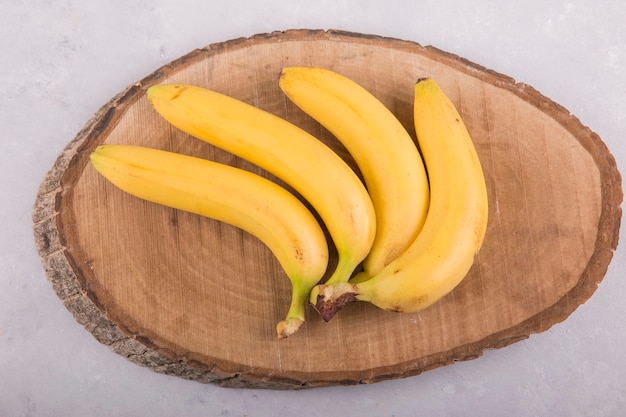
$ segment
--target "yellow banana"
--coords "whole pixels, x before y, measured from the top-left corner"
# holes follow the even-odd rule
[[[247,160],[273,174],[295,189],[316,211],[325,225],[338,252],[338,264],[330,279],[346,281],[369,252],[375,236],[376,224],[372,202],[362,182],[347,164],[332,150],[316,138],[288,121],[246,103],[213,91],[194,86],[180,85],[156,85],[147,90],[147,97],[157,112],[176,127],[189,134]]]
[[[425,161],[430,183],[430,208],[424,225],[418,237],[403,254],[370,279],[363,282],[338,284],[329,286],[316,286],[312,291],[318,310],[327,321],[346,303],[352,301],[366,301],[386,310],[401,312],[419,311],[431,305],[448,293],[460,283],[471,267],[484,239],[488,217],[488,199],[483,171],[471,138],[459,114],[450,100],[432,79],[422,79],[415,84],[414,121],[419,145]]]
[[[276,257],[292,283],[292,296],[291,305],[285,319],[277,325],[278,337],[285,337],[295,332],[305,320],[304,312],[311,288],[321,280],[328,267],[328,248],[325,236],[319,223],[303,203],[285,189],[273,182],[251,172],[207,160],[160,150],[126,145],[101,145],[90,155],[91,161],[96,170],[116,186],[127,193],[148,201],[212,218],[233,225],[250,233],[266,244]]]
[[[364,279],[375,274],[397,257],[412,243],[421,229],[427,214],[429,199],[428,180],[421,156],[413,140],[405,128],[387,107],[363,87],[344,76],[329,70],[313,67],[289,67],[282,70],[279,84],[284,93],[301,109],[324,126],[342,143],[355,160],[362,174],[376,212],[376,236],[370,252],[362,263],[364,272],[358,276]],[[327,284],[335,283],[329,280]]]

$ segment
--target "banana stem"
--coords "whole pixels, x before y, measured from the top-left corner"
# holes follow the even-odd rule
[[[347,282],[350,278],[354,272],[358,264],[353,257],[345,253],[339,253],[338,263],[335,269],[330,277],[326,280],[325,285],[337,284]]]
[[[317,286],[312,290],[310,299],[315,308],[323,319],[327,322],[340,310],[346,305],[357,300],[358,289],[354,284],[348,283],[339,283],[331,285],[321,285]]]
[[[276,327],[278,338],[285,338],[291,335],[297,331],[305,321],[305,309],[309,293],[308,289],[304,289],[296,284],[292,284],[292,291],[291,304],[285,319],[278,323]]]

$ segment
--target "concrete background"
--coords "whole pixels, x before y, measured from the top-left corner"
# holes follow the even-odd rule
[[[366,386],[323,388],[296,392],[226,389],[158,374],[133,364],[97,342],[65,309],[46,279],[33,243],[31,214],[37,188],[59,153],[100,106],[128,85],[196,47],[258,33],[295,28],[336,29],[395,37],[438,47],[529,84],[574,113],[607,143],[622,170],[626,161],[626,76],[626,8],[622,0],[602,1],[592,0],[507,2],[491,0],[460,2],[448,0],[319,0],[313,1],[175,0],[0,0],[0,254],[0,416],[273,416],[322,416],[345,415],[400,416],[623,416],[626,403],[626,296],[626,257],[624,246],[618,248],[607,275],[593,297],[562,323],[541,334],[473,360],[430,371],[415,377]]]

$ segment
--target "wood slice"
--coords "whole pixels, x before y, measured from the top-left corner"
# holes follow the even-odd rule
[[[79,322],[100,341],[133,362],[179,377],[228,386],[291,388],[364,383],[409,376],[456,361],[478,358],[485,349],[499,348],[545,330],[563,320],[591,296],[605,274],[618,241],[622,197],[621,178],[614,159],[601,139],[570,113],[529,86],[440,50],[401,40],[335,31],[294,30],[238,39],[197,49],[132,85],[105,104],[67,146],[42,183],[33,216],[37,246],[53,288]],[[486,175],[490,205],[490,220],[484,245],[466,279],[449,295],[423,312],[407,314],[386,312],[364,303],[353,303],[326,324],[310,307],[304,328],[288,339],[277,340],[275,326],[287,310],[291,286],[271,252],[252,236],[219,222],[142,201],[119,191],[96,173],[87,158],[96,145],[124,143],[158,148],[207,158],[246,168],[272,178],[248,163],[175,130],[154,112],[144,96],[147,88],[158,83],[188,83],[214,89],[277,114],[313,133],[353,164],[336,139],[285,99],[278,86],[279,71],[286,65],[309,65],[326,67],[350,77],[379,97],[414,135],[412,124],[413,83],[420,77],[433,77],[456,103],[475,142]]]

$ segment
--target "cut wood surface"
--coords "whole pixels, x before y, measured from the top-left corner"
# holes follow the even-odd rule
[[[364,383],[409,376],[456,361],[477,358],[487,349],[503,347],[562,321],[591,296],[605,274],[617,244],[621,215],[621,178],[613,158],[601,139],[569,112],[529,86],[440,50],[401,40],[335,31],[292,30],[237,39],[195,50],[128,87],[103,106],[67,146],[41,185],[33,216],[36,242],[52,287],[78,321],[101,342],[136,363],[180,377],[227,386],[291,388]],[[474,140],[486,176],[490,207],[488,228],[484,244],[465,280],[449,295],[421,313],[390,313],[365,303],[349,304],[327,324],[309,307],[305,324],[295,335],[279,341],[274,327],[288,309],[291,285],[270,251],[251,235],[217,221],[141,201],[115,188],[98,174],[89,163],[89,153],[101,143],[141,145],[212,159],[273,177],[242,160],[176,130],[156,114],[145,97],[146,88],[158,83],[186,83],[213,89],[277,114],[315,134],[354,166],[346,152],[332,136],[288,101],[277,86],[281,67],[298,65],[322,66],[343,74],[362,84],[394,112],[412,135],[413,82],[422,77],[433,77],[456,104]]]

